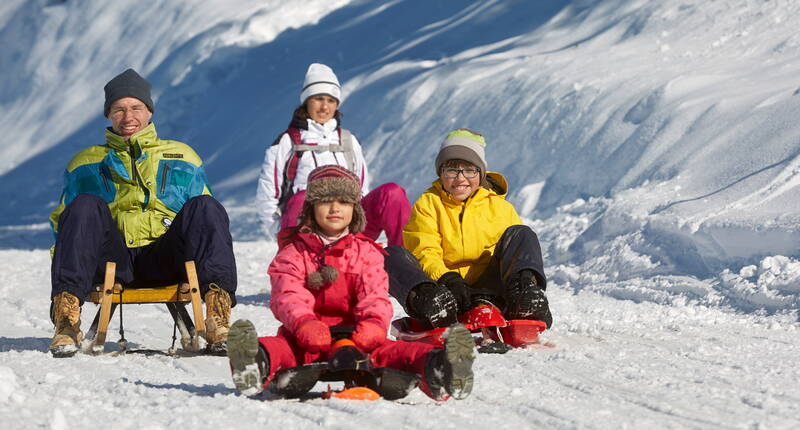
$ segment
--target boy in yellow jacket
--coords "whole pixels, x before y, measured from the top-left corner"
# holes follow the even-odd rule
[[[551,326],[552,320],[545,292],[546,283],[540,246],[537,236],[530,227],[523,225],[512,204],[504,199],[509,187],[502,174],[486,171],[485,149],[486,143],[482,135],[467,129],[457,129],[448,134],[436,158],[435,166],[438,179],[415,202],[409,222],[402,231],[405,247],[389,246],[385,266],[390,278],[390,294],[402,304],[409,315],[434,327],[445,327],[456,321],[457,316],[482,303],[489,302],[502,310],[506,318],[540,320]]]

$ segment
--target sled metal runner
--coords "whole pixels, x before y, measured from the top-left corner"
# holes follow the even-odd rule
[[[185,265],[188,282],[160,287],[144,288],[126,288],[114,282],[116,266],[114,262],[107,262],[104,283],[90,294],[89,301],[100,305],[91,326],[82,342],[82,349],[91,354],[104,354],[107,333],[111,317],[121,304],[144,304],[161,303],[165,304],[174,322],[174,328],[180,332],[181,345],[185,351],[192,353],[200,352],[202,339],[205,332],[205,325],[198,281],[194,261],[187,261]],[[122,353],[137,352],[148,354],[164,353],[157,350],[128,350],[122,325],[122,311],[120,307],[120,332],[121,338],[118,342]],[[166,354],[175,355],[175,335],[173,331],[173,344]],[[190,303],[194,321],[186,308]]]

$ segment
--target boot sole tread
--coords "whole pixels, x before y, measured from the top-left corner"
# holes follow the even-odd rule
[[[238,391],[249,396],[257,394],[261,391],[260,373],[256,361],[259,345],[258,337],[254,326],[249,321],[239,320],[232,325],[228,335],[227,343],[228,355],[232,370],[233,381]]]
[[[476,357],[475,348],[475,344],[471,334],[465,327],[459,325],[450,329],[445,342],[445,356],[450,368],[449,375],[449,384],[445,384],[447,392],[456,399],[463,399],[469,396],[473,387],[474,379],[474,375],[472,369],[473,362]]]

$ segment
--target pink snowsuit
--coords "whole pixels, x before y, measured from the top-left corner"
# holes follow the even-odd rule
[[[293,332],[310,317],[316,318],[330,326],[339,325],[355,325],[360,321],[368,319],[387,330],[394,312],[388,294],[388,278],[384,268],[383,255],[385,251],[370,239],[361,234],[350,234],[326,247],[315,234],[306,230],[281,237],[279,251],[271,263],[268,270],[272,286],[270,308],[278,320],[283,323],[276,336],[260,337],[259,342],[268,353],[270,364],[267,385],[279,370],[328,359],[327,353],[314,353],[306,351],[296,343]],[[373,367],[386,367],[423,375],[428,353],[433,349],[433,345],[417,342],[394,341],[386,339],[384,343],[368,353]],[[306,279],[308,274],[319,270],[320,261],[337,268],[339,275],[335,281],[318,289],[308,286]],[[423,381],[423,391],[428,391]]]

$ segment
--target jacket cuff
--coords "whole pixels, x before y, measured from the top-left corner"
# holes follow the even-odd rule
[[[457,272],[452,271],[446,273],[439,278],[437,282],[439,284],[447,284],[450,282],[458,280],[463,281],[463,277],[461,276],[459,272]]]
[[[301,317],[300,317],[294,321],[292,328],[291,326],[291,331],[293,334],[304,324],[309,321],[318,319],[315,316],[311,315],[305,315]]]

